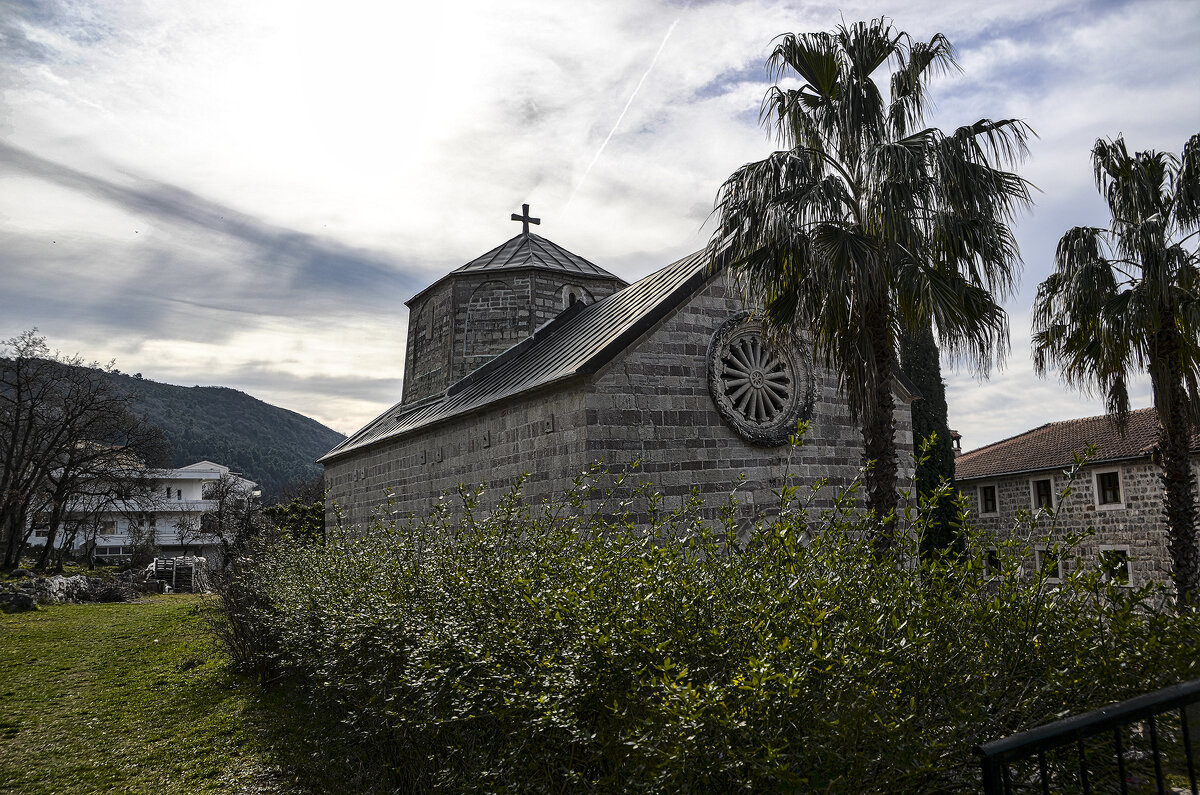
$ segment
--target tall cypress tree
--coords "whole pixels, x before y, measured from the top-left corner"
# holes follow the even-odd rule
[[[927,452],[927,459],[917,467],[915,482],[917,493],[927,497],[945,480],[954,486],[954,456],[950,429],[948,425],[945,387],[941,374],[939,353],[931,327],[927,326],[907,332],[900,339],[900,366],[922,395],[912,406],[914,446],[919,446],[922,441],[936,433],[936,442]],[[958,512],[952,498],[942,498],[936,507],[928,530],[922,541],[922,550],[947,549],[956,542],[957,534],[953,524]]]

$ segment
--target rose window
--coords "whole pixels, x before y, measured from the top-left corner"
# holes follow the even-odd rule
[[[714,334],[709,347],[709,388],[716,407],[723,418],[742,438],[755,444],[771,446],[785,443],[795,428],[797,420],[811,415],[814,387],[806,356],[802,355],[800,341],[793,339],[779,345],[765,338],[761,324],[744,313],[727,320]]]
[[[793,380],[787,362],[779,357],[756,333],[743,333],[729,344],[722,359],[723,371],[721,378],[723,391],[733,409],[748,421],[761,424],[772,420],[790,405],[793,389]]]

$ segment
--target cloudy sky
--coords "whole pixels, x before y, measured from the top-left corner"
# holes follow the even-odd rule
[[[1095,138],[1123,133],[1132,148],[1178,151],[1200,125],[1200,4],[1190,0],[1119,2],[1021,0],[999,3],[917,0],[886,7],[857,3],[520,0],[440,3],[276,0],[0,0],[0,340],[36,326],[54,347],[168,383],[232,386],[350,433],[400,397],[408,298],[423,286],[520,231],[508,218],[525,201],[544,222],[538,232],[631,281],[705,244],[715,192],[729,172],[773,149],[756,116],[767,84],[763,65],[772,37],[887,14],[917,38],[945,33],[957,47],[962,73],[937,81],[933,123],[947,129],[984,117],[1025,119],[1039,134],[1021,171],[1041,191],[1017,230],[1025,262],[1021,291],[1009,302],[1014,342],[1007,366],[985,381],[947,370],[951,419],[969,449],[1056,419],[1102,412],[1101,404],[1034,377],[1028,356],[1029,309],[1038,283],[1050,272],[1055,241],[1069,226],[1107,222],[1092,182],[1088,153]],[[1150,403],[1143,385],[1134,404]]]

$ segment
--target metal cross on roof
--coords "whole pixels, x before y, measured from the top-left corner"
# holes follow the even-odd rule
[[[522,205],[523,210],[521,215],[513,213],[510,220],[523,222],[523,234],[528,237],[529,231],[529,223],[540,225],[541,218],[535,218],[530,216],[528,203]]]

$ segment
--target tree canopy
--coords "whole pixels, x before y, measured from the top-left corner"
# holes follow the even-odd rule
[[[1014,289],[1021,260],[1009,225],[1018,211],[1031,203],[1027,181],[1006,168],[1023,157],[1031,130],[1022,120],[980,120],[948,134],[926,125],[929,81],[956,68],[952,44],[941,34],[920,42],[882,18],[821,32],[779,36],[767,63],[774,85],[763,100],[761,120],[786,148],[740,168],[721,186],[716,205],[718,225],[709,246],[715,263],[726,263],[761,310],[768,329],[798,329],[810,337],[815,357],[836,372],[853,414],[863,422],[864,458],[874,464],[869,476],[869,504],[881,518],[893,511],[897,501],[892,382],[897,369],[897,339],[904,330],[931,327],[943,352],[983,374],[1007,351],[1008,319],[999,302]],[[799,89],[788,86],[792,76],[802,81]]]
[[[160,431],[134,410],[134,400],[110,381],[112,366],[86,365],[80,358],[51,353],[45,339],[32,330],[0,343],[0,422],[0,537],[6,567],[14,566],[35,525],[45,528],[46,539],[38,566],[44,565],[61,528],[69,534],[80,531],[80,522],[114,502],[133,502],[149,488],[148,468],[164,464],[170,452]]]
[[[1130,153],[1123,138],[1097,140],[1092,150],[1095,182],[1110,211],[1109,227],[1075,227],[1064,233],[1057,246],[1055,271],[1039,287],[1033,311],[1035,369],[1043,375],[1054,367],[1067,384],[1087,392],[1100,391],[1118,426],[1123,426],[1130,407],[1128,381],[1139,373],[1149,373],[1159,425],[1156,456],[1162,466],[1169,543],[1179,595],[1196,599],[1200,594],[1200,555],[1197,550],[1195,488],[1190,462],[1190,435],[1200,420],[1200,194],[1200,137],[1197,133],[1185,144],[1182,157],[1152,150]]]

